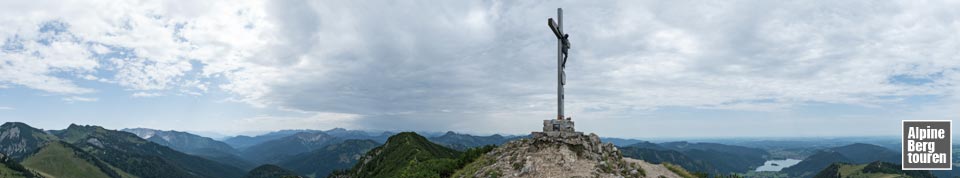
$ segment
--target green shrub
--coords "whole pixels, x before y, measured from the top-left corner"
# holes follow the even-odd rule
[[[663,163],[662,165],[672,172],[684,178],[699,178],[699,177],[692,174],[679,166],[668,163]]]

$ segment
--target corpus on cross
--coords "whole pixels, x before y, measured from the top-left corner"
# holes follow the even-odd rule
[[[558,7],[557,12],[557,21],[555,21],[551,18],[548,18],[548,25],[558,40],[558,107],[558,111],[557,120],[564,120],[564,115],[563,106],[564,96],[565,74],[564,70],[566,62],[568,55],[568,49],[570,48],[569,35],[563,32],[562,26],[563,22],[562,15],[562,9]],[[568,120],[571,118],[565,118]]]

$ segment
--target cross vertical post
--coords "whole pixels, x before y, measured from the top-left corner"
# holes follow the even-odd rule
[[[568,50],[570,47],[569,39],[569,34],[564,33],[562,27],[562,9],[558,7],[557,12],[557,19],[556,23],[552,18],[548,19],[548,25],[556,36],[558,40],[558,86],[558,111],[557,120],[564,120],[564,106],[563,108],[564,98],[565,73],[564,71],[566,62],[568,55]]]
[[[558,98],[558,119],[560,120],[564,119],[564,106],[563,108],[564,100],[564,71],[563,72],[564,66],[562,66],[563,60],[562,54],[563,44],[562,40],[558,40]],[[557,30],[562,33],[562,24],[563,20],[562,13],[562,9],[558,7],[557,14]]]

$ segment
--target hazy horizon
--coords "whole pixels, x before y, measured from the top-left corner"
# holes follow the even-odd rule
[[[960,110],[960,21],[960,2],[812,1],[788,2],[753,1],[721,2],[679,1],[622,1],[588,2],[566,1],[414,1],[392,2],[345,1],[183,1],[139,2],[45,1],[0,1],[0,118],[0,122],[20,121],[42,129],[62,129],[73,123],[119,129],[137,127],[228,135],[259,133],[285,129],[317,129],[452,131],[474,134],[521,134],[542,129],[542,120],[556,118],[556,40],[546,25],[547,18],[556,17],[556,8],[564,7],[564,31],[569,32],[572,45],[566,71],[566,109],[579,131],[617,138],[686,138],[899,136],[901,120],[955,120]]]
[[[671,137],[659,136],[637,137],[629,137],[607,136],[601,135],[602,138],[607,138],[628,139],[657,142],[664,141],[680,141],[703,142],[708,142],[720,140],[732,141],[739,140],[750,140],[754,141],[761,140],[793,140],[791,141],[814,140],[852,139],[856,138],[885,139],[895,140],[900,139],[900,135],[853,135],[831,136],[723,136],[719,137],[703,136],[687,136]],[[467,134],[477,136],[488,136],[496,134],[507,136],[524,136],[530,134],[529,132],[525,133],[487,133],[469,132],[453,130],[438,131],[416,130],[371,130],[344,128],[316,129],[287,129],[273,130],[253,131],[235,134],[228,134],[206,131],[181,130],[171,129],[163,129],[144,127],[134,127],[132,128],[104,128],[112,130],[137,129],[149,129],[163,131],[172,131],[185,132],[201,136],[220,140],[231,137],[242,136],[256,136],[263,135],[275,132],[297,130],[328,131],[332,129],[342,129],[367,132],[368,134],[375,135],[379,133],[388,132],[398,133],[399,132],[416,132],[422,134],[443,134],[447,132],[454,132],[460,134]],[[35,128],[46,130],[60,130],[68,128],[65,126],[62,128],[47,128],[37,127]],[[584,133],[592,133],[589,130]],[[88,125],[90,124],[76,124],[79,125]],[[19,121],[9,121],[13,123]],[[90,125],[94,126],[100,125]]]

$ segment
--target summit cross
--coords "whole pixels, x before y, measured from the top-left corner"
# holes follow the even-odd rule
[[[551,30],[558,40],[558,81],[557,85],[558,93],[558,111],[557,120],[564,120],[564,85],[566,84],[565,80],[566,78],[564,70],[568,55],[568,51],[570,47],[569,34],[564,33],[562,28],[563,20],[562,12],[562,8],[557,8],[557,21],[554,21],[553,18],[548,18],[548,25]]]

